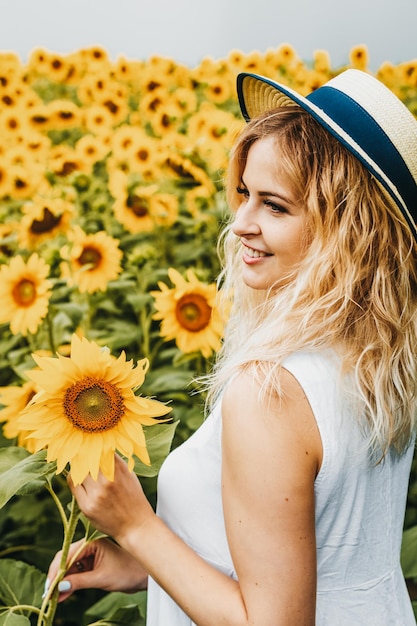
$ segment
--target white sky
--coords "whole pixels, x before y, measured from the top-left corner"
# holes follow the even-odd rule
[[[192,66],[197,65],[205,55],[216,59],[225,57],[231,49],[237,48],[245,52],[256,50],[263,52],[282,43],[290,43],[304,60],[311,60],[315,49],[325,49],[330,53],[332,65],[337,67],[347,62],[350,48],[358,44],[367,44],[370,56],[370,68],[374,70],[385,60],[397,63],[417,58],[417,0],[284,0],[137,0],[0,0],[0,50],[14,50],[25,61],[29,52],[39,46],[55,52],[65,53],[96,44],[103,46],[114,60],[121,53],[132,59],[145,59],[153,54],[172,57],[175,61]]]

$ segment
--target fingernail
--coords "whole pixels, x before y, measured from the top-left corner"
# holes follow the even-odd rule
[[[60,582],[59,581],[58,588],[59,592],[65,592],[70,590],[71,589],[71,585],[70,581],[64,580]]]
[[[43,600],[45,598],[49,590],[50,586],[50,581],[48,577],[45,582],[44,589],[42,597]]]

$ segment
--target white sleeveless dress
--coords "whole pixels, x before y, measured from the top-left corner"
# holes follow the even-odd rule
[[[369,461],[367,447],[355,417],[340,400],[339,367],[332,352],[297,353],[286,359],[284,365],[300,383],[308,399],[318,425],[323,445],[323,463],[315,484],[316,508],[317,567],[318,572],[316,626],[412,626],[416,624],[400,566],[399,558],[410,468],[414,445],[402,456],[389,455],[379,466]],[[158,481],[158,514],[168,526],[209,563],[229,576],[237,578],[226,538],[221,497],[221,409],[219,405],[197,431],[183,444],[169,455],[161,469]],[[151,578],[148,587],[147,626],[192,626],[193,622]]]

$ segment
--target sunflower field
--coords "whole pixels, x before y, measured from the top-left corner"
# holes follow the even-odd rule
[[[96,46],[63,55],[36,48],[24,64],[13,52],[0,53],[0,431],[0,625],[73,626],[92,624],[145,624],[146,591],[131,595],[91,590],[74,594],[51,615],[43,612],[43,591],[49,562],[62,545],[71,516],[71,497],[64,474],[67,462],[79,459],[80,474],[109,468],[101,442],[111,433],[112,448],[137,459],[147,497],[155,504],[157,471],[165,455],[196,431],[204,416],[204,396],[195,380],[207,372],[221,342],[224,322],[216,307],[216,278],[220,270],[216,247],[218,234],[228,215],[222,186],[230,147],[243,124],[235,93],[235,78],[239,71],[253,71],[284,83],[305,95],[348,67],[368,70],[367,46],[352,48],[347,66],[334,68],[326,51],[316,51],[311,62],[304,62],[290,45],[284,44],[263,53],[233,50],[220,61],[208,57],[192,68],[156,55],[146,60],[110,59],[103,48]],[[416,60],[397,64],[385,63],[374,73],[417,115],[417,64]],[[403,566],[412,592],[417,573],[417,464],[412,471],[404,535]],[[140,444],[135,448],[128,442],[134,426],[116,416],[119,405],[141,407]],[[67,380],[73,381],[71,394],[66,388],[67,421],[52,421],[55,391]],[[98,423],[94,408],[110,397],[105,424]],[[114,372],[97,389],[91,383],[91,372]],[[91,411],[83,422],[78,402],[80,397],[91,399]],[[94,532],[78,519],[73,529],[75,539]],[[114,381],[117,377],[125,382],[114,393]]]

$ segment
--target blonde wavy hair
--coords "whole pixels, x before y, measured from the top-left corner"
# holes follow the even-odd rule
[[[224,266],[219,282],[224,303],[231,311],[224,341],[208,385],[209,405],[213,405],[230,379],[243,368],[250,368],[262,383],[263,391],[280,393],[279,369],[286,356],[300,350],[334,349],[341,355],[344,373],[351,373],[356,381],[357,395],[363,402],[371,445],[378,448],[383,456],[392,445],[400,453],[409,443],[415,426],[417,389],[417,247],[409,228],[397,207],[368,170],[306,112],[296,106],[287,106],[254,119],[243,130],[231,154],[226,190],[232,217],[220,240],[220,253]],[[297,199],[305,208],[307,219],[305,255],[290,280],[284,286],[266,291],[254,290],[243,284],[240,242],[231,229],[231,222],[241,200],[237,192],[250,148],[254,142],[269,136],[275,136],[281,156],[279,166],[294,190]]]

